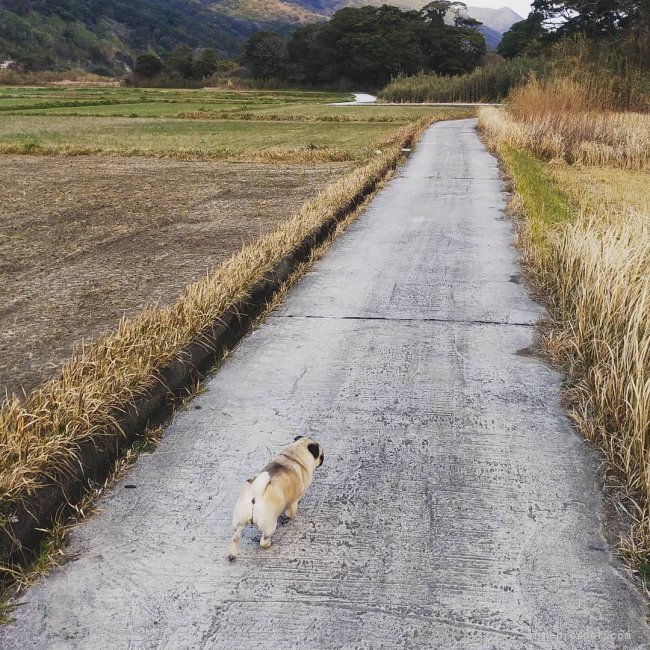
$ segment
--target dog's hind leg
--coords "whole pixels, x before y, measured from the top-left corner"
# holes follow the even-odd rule
[[[248,521],[244,521],[236,524],[229,549],[228,558],[230,562],[234,562],[236,560],[241,533],[248,524]]]
[[[288,519],[294,520],[297,514],[298,503],[297,501],[286,508],[285,513]]]
[[[251,486],[254,479],[248,479],[245,483],[238,499],[235,505],[232,523],[234,531],[229,549],[228,558],[230,562],[234,562],[236,558],[240,539],[242,531],[248,524],[252,523],[252,508],[253,510],[251,491]]]

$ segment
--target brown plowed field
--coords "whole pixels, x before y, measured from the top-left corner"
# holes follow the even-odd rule
[[[145,304],[172,302],[187,284],[207,273],[242,246],[267,232],[350,167],[337,162],[314,166],[211,162],[182,162],[158,159],[89,157],[72,158],[20,156],[3,156],[0,195],[0,393],[29,389],[48,377],[71,352],[75,343],[114,328],[123,314],[134,316]]]

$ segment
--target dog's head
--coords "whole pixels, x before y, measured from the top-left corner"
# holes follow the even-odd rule
[[[314,458],[315,462],[315,468],[319,467],[323,464],[324,458],[324,452],[322,447],[319,443],[308,437],[303,436],[299,435],[294,438],[294,442],[300,442],[300,444],[305,444],[308,450]]]

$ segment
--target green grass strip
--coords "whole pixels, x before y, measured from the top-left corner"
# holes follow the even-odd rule
[[[499,152],[508,174],[514,183],[515,189],[522,202],[522,207],[529,224],[532,243],[543,252],[548,252],[548,233],[560,224],[572,221],[576,218],[576,211],[571,205],[569,198],[555,185],[547,171],[548,164],[537,159],[528,152],[508,147],[502,147]]]

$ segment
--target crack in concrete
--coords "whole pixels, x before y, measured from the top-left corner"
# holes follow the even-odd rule
[[[373,316],[335,316],[311,315],[274,314],[273,318],[309,319],[332,320],[378,321],[399,322],[430,322],[451,323],[466,324],[511,326],[520,327],[536,327],[536,323],[473,319],[457,319],[430,317],[395,317]]]

